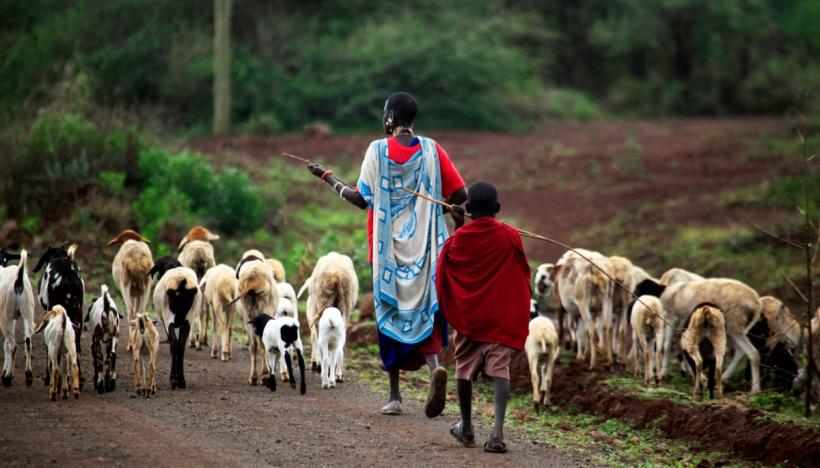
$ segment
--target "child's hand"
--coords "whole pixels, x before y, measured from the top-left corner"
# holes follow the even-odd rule
[[[450,211],[451,216],[455,223],[455,230],[463,226],[465,219],[465,211],[462,207],[457,205],[453,205]]]

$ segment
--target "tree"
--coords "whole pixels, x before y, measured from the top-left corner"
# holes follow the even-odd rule
[[[231,59],[230,44],[230,29],[232,0],[214,0],[214,71],[213,94],[213,134],[218,135],[227,134],[230,130],[231,93],[230,78],[230,63]]]

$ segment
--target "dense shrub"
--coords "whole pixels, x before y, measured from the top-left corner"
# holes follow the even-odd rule
[[[182,229],[197,223],[203,223],[214,227],[227,234],[242,232],[251,232],[261,226],[264,220],[265,209],[259,190],[245,173],[233,168],[227,168],[220,173],[216,172],[206,157],[189,152],[173,155],[162,149],[151,149],[142,152],[139,157],[139,167],[142,180],[142,190],[131,207],[143,233],[150,238],[155,237],[166,223]]]

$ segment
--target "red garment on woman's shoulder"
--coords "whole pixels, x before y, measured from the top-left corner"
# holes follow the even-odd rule
[[[492,343],[500,343],[522,351],[528,332],[531,292],[529,287],[530,269],[520,236],[514,228],[488,217],[475,220],[459,229],[445,242],[438,259],[436,281],[439,309],[449,324],[461,335],[476,341]]]

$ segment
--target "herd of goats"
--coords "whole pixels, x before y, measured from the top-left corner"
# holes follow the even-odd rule
[[[311,275],[298,292],[286,281],[282,263],[255,250],[245,251],[236,267],[216,263],[211,242],[220,238],[200,225],[188,231],[179,245],[179,255],[153,259],[149,241],[133,230],[125,230],[106,244],[120,247],[112,263],[112,277],[125,302],[126,314],[122,317],[106,284],[100,287],[100,295],[83,311],[84,283],[75,258],[77,244],[47,248],[32,271],[43,271],[36,295],[46,314],[35,327],[33,289],[27,273],[27,251],[16,254],[0,250],[0,326],[4,335],[3,386],[12,385],[16,349],[15,326],[18,317],[23,322],[26,384],[32,385],[32,335],[42,331],[48,352],[48,362],[44,380],[50,387],[50,399],[68,398],[69,387],[77,399],[83,379],[78,365],[83,328],[90,332],[95,388],[100,394],[116,389],[116,356],[120,319],[126,318],[129,331],[127,348],[133,357],[135,392],[146,397],[156,393],[156,366],[160,340],[156,325],[161,325],[167,336],[171,354],[170,388],[185,388],[184,357],[186,347],[207,348],[209,323],[214,334],[210,357],[227,361],[231,358],[233,322],[238,311],[249,337],[250,363],[249,384],[263,383],[275,392],[277,377],[295,389],[294,365],[299,368],[301,394],[306,392],[303,348],[299,330],[298,299],[307,291],[306,317],[311,339],[311,367],[321,372],[321,388],[330,388],[343,379],[343,361],[347,320],[357,303],[359,284],[351,258],[332,252],[319,259]],[[656,385],[667,375],[670,356],[679,356],[682,371],[694,377],[693,396],[703,398],[704,387],[721,399],[724,380],[748,357],[752,392],[760,392],[762,380],[784,390],[799,385],[804,376],[795,357],[806,335],[787,307],[773,296],[760,297],[753,288],[733,279],[703,277],[676,267],[656,279],[624,257],[608,257],[590,250],[568,250],[557,262],[539,266],[534,277],[534,295],[554,298],[560,307],[557,330],[553,321],[539,312],[535,300],[525,350],[529,361],[535,409],[549,405],[549,391],[555,362],[562,347],[574,347],[577,358],[595,368],[599,361],[625,363],[637,374],[642,368],[646,386]],[[820,308],[811,324],[811,340],[820,339]],[[159,322],[154,322],[145,313],[151,297]],[[820,342],[813,357],[820,369]],[[261,350],[261,372],[257,374],[257,357]]]

